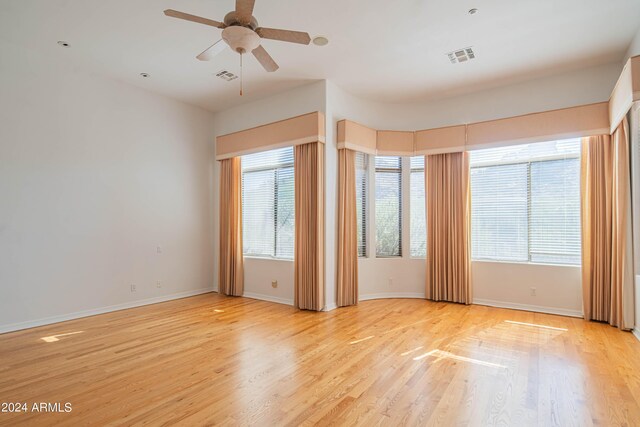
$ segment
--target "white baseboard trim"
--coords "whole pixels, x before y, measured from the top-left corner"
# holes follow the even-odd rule
[[[330,303],[327,303],[323,311],[327,311],[325,312],[331,311],[335,309],[337,309],[337,304],[334,302]]]
[[[635,328],[631,331],[635,337],[640,341],[640,330],[639,330]]]
[[[0,325],[0,334],[52,324],[106,313],[128,309],[148,305],[184,298],[207,293],[214,292],[213,288],[202,288],[194,290],[156,297],[128,302],[120,304],[80,311],[68,314],[48,317],[29,321],[10,324]]]
[[[287,305],[294,306],[294,299],[289,299],[277,297],[261,294],[249,292],[244,292],[242,297],[264,301]],[[337,308],[337,305],[334,303],[327,303],[323,311],[330,311]]]
[[[483,299],[474,299],[472,304],[502,308],[519,310],[566,316],[582,318],[583,314],[581,311],[561,308],[538,306],[525,304]]]
[[[360,295],[358,301],[364,301],[378,299],[383,299],[404,298],[425,299],[425,293],[413,293],[410,292],[406,293],[386,293],[368,294]]]
[[[249,292],[244,292],[243,297],[259,300],[277,303],[292,306],[294,305],[294,301],[291,299],[277,297],[261,294]]]

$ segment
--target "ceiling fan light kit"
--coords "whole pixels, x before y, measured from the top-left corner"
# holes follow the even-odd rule
[[[222,38],[232,50],[238,53],[243,54],[247,52],[251,52],[260,45],[260,38],[256,32],[248,28],[240,26],[231,26],[225,28],[222,32]]]
[[[166,16],[172,17],[222,29],[222,40],[215,43],[197,56],[197,60],[206,61],[210,60],[222,51],[227,45],[235,52],[240,53],[241,81],[240,95],[242,95],[242,55],[250,51],[267,72],[275,72],[279,67],[261,44],[261,39],[268,39],[308,45],[311,41],[309,34],[305,32],[259,27],[256,18],[252,16],[255,0],[236,0],[236,8],[225,16],[223,22],[213,20],[170,9],[163,11]]]

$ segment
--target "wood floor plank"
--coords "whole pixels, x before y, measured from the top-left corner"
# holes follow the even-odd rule
[[[73,404],[71,413],[0,413],[0,425],[289,425],[435,425],[599,426],[606,425],[640,425],[640,343],[630,334],[605,325],[573,318],[502,309],[405,299],[375,300],[325,313],[299,311],[287,306],[244,298],[229,298],[214,293],[0,335],[0,402],[56,402]]]

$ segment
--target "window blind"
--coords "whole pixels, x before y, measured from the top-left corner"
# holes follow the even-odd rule
[[[376,256],[381,257],[389,257],[402,256],[402,246],[401,242],[402,228],[402,158],[398,156],[375,156],[375,206],[376,228]]]
[[[473,151],[471,155],[472,227],[472,258],[481,259],[558,264],[580,264],[581,249],[580,230],[580,139],[565,140]]]
[[[356,152],[355,157],[356,201],[357,227],[357,238],[358,256],[363,257],[367,257],[367,203],[368,181],[368,165],[369,159],[367,154],[360,152]]]
[[[566,159],[535,162],[531,164],[530,256],[531,262],[570,264],[581,264],[580,179],[580,160],[576,157]]]
[[[425,165],[424,156],[415,156],[410,158],[410,253],[411,257],[426,258],[426,236],[425,189],[425,176],[424,171]]]
[[[295,214],[294,207],[294,171],[293,148],[289,147],[242,156],[243,249],[244,255],[293,259]]]

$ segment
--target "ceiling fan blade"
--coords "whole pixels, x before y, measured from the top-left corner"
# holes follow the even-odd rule
[[[163,12],[167,16],[185,20],[202,24],[215,27],[222,29],[226,28],[225,24],[220,22],[205,18],[185,13],[170,9],[168,9]]]
[[[201,61],[208,61],[212,59],[226,48],[226,44],[222,39],[217,42],[198,55],[196,58]]]
[[[307,45],[310,43],[311,39],[308,33],[304,32],[295,31],[260,27],[255,30],[258,35],[263,38],[282,41],[303,44]]]
[[[255,0],[236,0],[236,19],[244,24],[250,24],[252,16],[255,2]]]
[[[278,65],[262,46],[259,46],[252,51],[255,58],[257,59],[267,72],[272,72],[276,71],[279,67]]]

